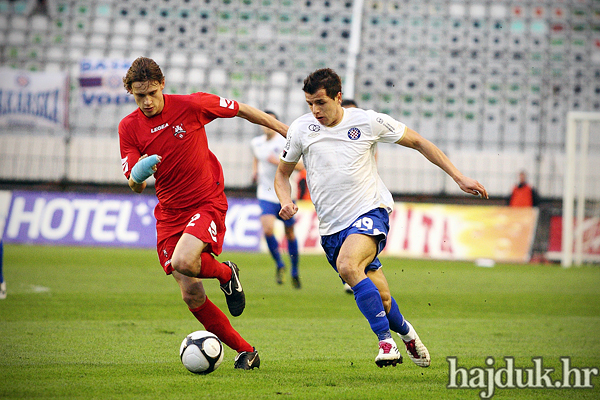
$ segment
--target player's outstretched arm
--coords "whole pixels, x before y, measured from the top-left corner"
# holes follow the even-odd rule
[[[278,214],[285,220],[290,219],[298,210],[297,205],[292,200],[291,193],[290,177],[297,163],[291,163],[283,161],[280,161],[275,176],[274,187],[281,205],[281,210]]]
[[[237,116],[245,119],[252,123],[264,126],[272,129],[278,132],[284,137],[288,136],[287,135],[288,126],[282,122],[276,119],[272,116],[264,112],[246,104],[238,102],[239,106],[239,110]]]
[[[397,143],[406,147],[412,148],[418,151],[425,156],[428,160],[442,169],[453,179],[464,192],[471,194],[480,196],[488,200],[488,194],[484,186],[474,179],[464,176],[452,163],[449,159],[439,148],[410,128],[406,128],[405,134]]]

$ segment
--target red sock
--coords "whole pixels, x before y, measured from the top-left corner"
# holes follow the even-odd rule
[[[233,328],[225,314],[207,298],[205,302],[202,306],[190,310],[192,313],[204,327],[208,331],[213,333],[224,343],[231,348],[239,352],[245,351],[249,352],[253,352],[253,347],[241,337],[241,335]]]
[[[201,255],[201,269],[200,274],[196,277],[201,278],[214,278],[218,279],[221,284],[228,282],[231,278],[231,268],[224,264],[216,260],[213,255],[207,252],[203,252]]]

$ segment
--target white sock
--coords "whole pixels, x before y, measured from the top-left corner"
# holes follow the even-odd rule
[[[409,328],[409,332],[405,335],[400,335],[402,339],[404,342],[408,342],[416,338],[417,336],[416,332],[412,325],[406,320],[405,319],[405,323],[408,324]]]

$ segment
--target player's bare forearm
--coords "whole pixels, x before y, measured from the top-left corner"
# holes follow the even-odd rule
[[[290,219],[298,210],[297,205],[292,201],[291,194],[291,187],[289,179],[293,171],[296,164],[284,162],[280,162],[275,176],[274,185],[275,190],[281,205],[281,210],[279,214],[284,220]]]
[[[260,110],[246,104],[238,102],[239,106],[239,110],[237,116],[245,119],[252,123],[264,126],[272,129],[280,133],[283,137],[287,137],[288,126],[282,122],[277,120],[272,116]]]
[[[486,189],[477,181],[471,178],[464,176],[453,164],[450,160],[437,146],[414,131],[407,128],[405,135],[398,143],[404,146],[412,148],[418,151],[432,163],[440,168],[452,178],[464,192],[471,194],[480,196],[487,199],[488,195]]]

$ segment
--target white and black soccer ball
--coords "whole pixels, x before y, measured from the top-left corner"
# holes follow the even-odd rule
[[[207,331],[198,331],[188,334],[182,342],[180,348],[180,357],[183,364],[189,371],[198,374],[207,374],[212,372],[218,368],[223,359],[223,345],[216,335]]]

